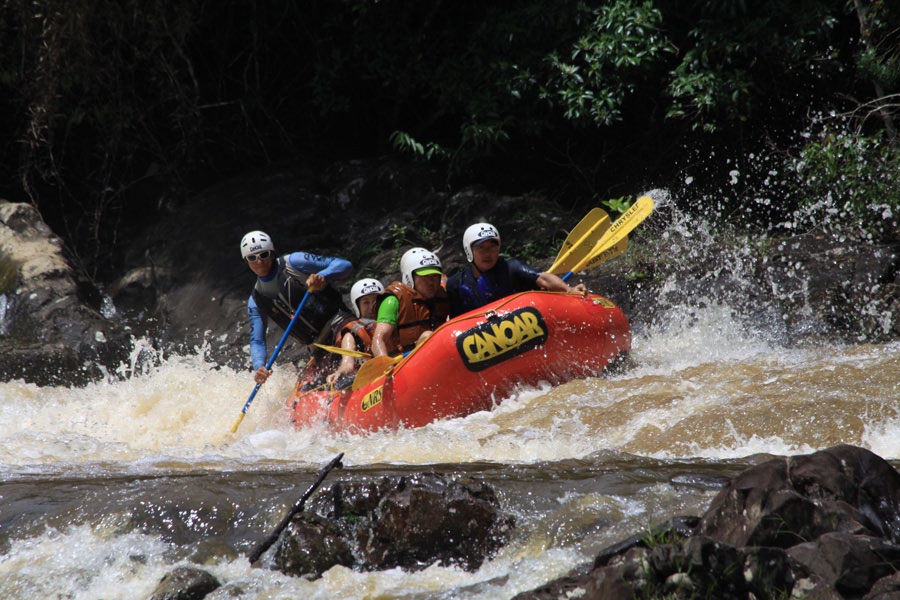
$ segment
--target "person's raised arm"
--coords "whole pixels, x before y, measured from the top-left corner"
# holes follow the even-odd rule
[[[305,252],[294,252],[288,256],[289,265],[300,271],[311,274],[306,283],[313,291],[320,289],[327,283],[346,279],[353,274],[353,265],[345,259],[336,257],[327,257]]]

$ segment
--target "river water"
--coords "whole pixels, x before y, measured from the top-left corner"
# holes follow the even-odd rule
[[[746,326],[735,307],[708,299],[701,304],[670,306],[656,324],[635,328],[632,368],[614,375],[575,381],[555,388],[528,389],[498,401],[496,409],[418,429],[362,436],[291,427],[284,404],[292,386],[291,368],[281,368],[260,391],[236,434],[229,431],[253,385],[249,375],[206,362],[202,349],[191,355],[160,355],[137,343],[133,361],[107,380],[80,388],[36,386],[17,381],[0,383],[0,598],[146,599],[163,575],[179,564],[204,567],[226,585],[213,598],[507,598],[565,574],[572,566],[591,560],[596,551],[676,515],[701,515],[726,478],[774,455],[806,453],[841,443],[859,444],[896,463],[900,457],[899,344],[783,343],[781,332]],[[313,481],[316,470],[343,451],[345,468],[331,473],[325,483],[422,471],[477,477],[491,484],[518,524],[510,544],[475,572],[436,566],[417,572],[358,573],[338,566],[312,582],[249,566],[246,558]]]

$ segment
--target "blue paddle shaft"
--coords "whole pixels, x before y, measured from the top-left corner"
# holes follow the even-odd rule
[[[272,354],[266,363],[265,368],[270,370],[288,337],[293,326],[299,316],[302,309],[310,293],[308,289],[302,299],[298,307],[295,311],[279,342],[274,349]],[[245,414],[262,384],[257,383],[248,398],[241,412]]]

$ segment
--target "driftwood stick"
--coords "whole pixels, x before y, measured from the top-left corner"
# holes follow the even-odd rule
[[[305,503],[325,479],[329,472],[335,468],[340,468],[344,465],[340,462],[345,453],[340,453],[325,466],[320,470],[316,479],[272,532],[248,557],[251,564],[256,562],[264,552],[272,546],[295,515],[302,511]]]

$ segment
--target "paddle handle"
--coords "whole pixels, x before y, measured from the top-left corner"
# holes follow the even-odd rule
[[[309,296],[310,292],[308,289],[304,295],[298,307],[295,311],[281,338],[272,353],[265,365],[266,370],[270,370],[288,337],[293,327],[301,312],[303,307]],[[235,433],[262,384],[257,383],[249,396],[242,409],[240,414],[232,426],[231,432]]]

